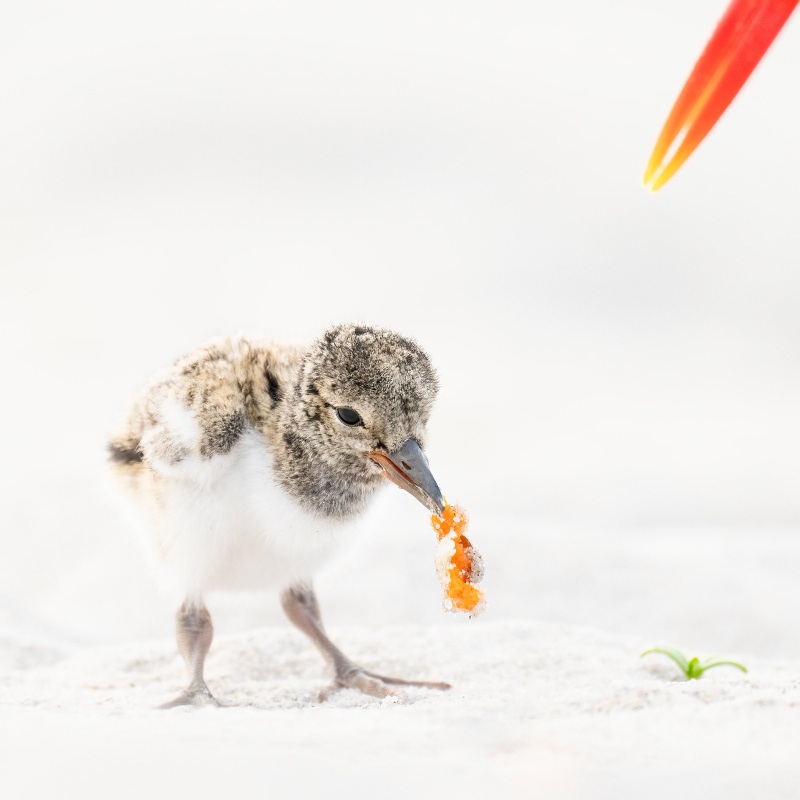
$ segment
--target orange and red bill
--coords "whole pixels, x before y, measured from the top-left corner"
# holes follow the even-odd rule
[[[800,0],[732,0],[675,103],[658,139],[644,175],[644,184],[654,191],[662,187],[674,174],[709,132],[744,84],[794,10]]]

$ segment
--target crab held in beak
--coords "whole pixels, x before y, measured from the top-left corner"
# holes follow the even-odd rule
[[[386,477],[413,496],[434,514],[442,515],[444,510],[444,498],[429,468],[427,459],[416,439],[410,438],[398,449],[389,453],[375,450],[366,453],[382,468]]]
[[[746,81],[794,10],[800,0],[732,0],[676,101],[658,139],[644,175],[644,184],[654,191],[662,187],[678,169],[710,131]]]

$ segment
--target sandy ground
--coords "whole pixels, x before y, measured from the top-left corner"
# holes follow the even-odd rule
[[[169,642],[62,651],[7,638],[1,643],[6,656],[12,652],[20,665],[2,680],[0,741],[6,797],[96,797],[335,796],[436,797],[452,791],[463,797],[691,797],[796,797],[800,735],[800,664],[748,657],[749,675],[721,668],[696,681],[684,682],[667,662],[638,660],[639,642],[569,625],[480,622],[468,628],[443,626],[335,630],[336,637],[355,659],[380,671],[451,680],[452,691],[408,690],[403,701],[370,699],[346,690],[320,706],[315,693],[325,683],[318,657],[294,631],[269,628],[219,639],[208,662],[208,678],[227,708],[163,712],[150,709],[182,688],[183,671]]]
[[[476,621],[441,613],[426,527],[400,535],[409,518],[401,514],[396,528],[362,541],[349,555],[319,576],[318,588],[332,636],[353,659],[376,672],[450,681],[451,692],[409,689],[401,701],[371,699],[347,690],[320,705],[316,694],[328,682],[322,662],[303,637],[282,620],[274,597],[212,598],[218,634],[207,663],[208,682],[227,708],[154,710],[183,686],[183,668],[170,637],[171,611],[155,592],[132,608],[128,601],[145,586],[140,567],[123,548],[106,561],[107,580],[116,580],[116,591],[83,581],[70,596],[57,581],[51,597],[40,587],[42,624],[0,606],[0,743],[3,797],[81,797],[440,797],[451,791],[462,797],[606,798],[615,797],[794,798],[800,774],[800,640],[794,616],[800,602],[800,546],[791,532],[587,530],[506,517],[473,520],[471,533],[487,561],[488,610]],[[747,663],[748,675],[729,668],[711,670],[699,681],[683,682],[674,664],[658,656],[639,659],[642,649],[657,642],[681,645],[693,656],[727,651]],[[120,623],[108,644],[83,644],[61,623],[81,618],[100,641],[113,614]],[[399,494],[387,493],[375,512],[386,519],[405,507]],[[86,577],[85,550],[70,560],[64,572]],[[120,642],[136,628],[156,631],[139,642]]]

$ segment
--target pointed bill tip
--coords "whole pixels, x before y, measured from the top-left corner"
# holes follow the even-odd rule
[[[431,512],[439,516],[443,515],[445,503],[443,496],[430,470],[427,458],[416,440],[411,437],[401,447],[390,453],[379,451],[371,451],[366,454],[384,469],[384,474],[388,479],[413,496]]]

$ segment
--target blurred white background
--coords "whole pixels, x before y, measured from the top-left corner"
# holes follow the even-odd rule
[[[497,611],[513,615],[516,601],[539,590],[532,612],[557,619],[559,586],[575,561],[547,560],[549,540],[580,554],[580,586],[595,587],[622,566],[604,562],[604,536],[649,537],[672,555],[652,558],[685,591],[684,578],[714,584],[713,565],[740,534],[791,537],[800,526],[800,232],[798,223],[800,23],[794,19],[719,125],[673,181],[656,196],[641,188],[641,173],[669,108],[726,4],[724,0],[404,2],[24,2],[5,2],[0,13],[0,320],[3,355],[0,563],[0,624],[87,641],[170,634],[171,621],[152,592],[105,485],[104,440],[150,372],[211,336],[239,332],[303,341],[335,322],[358,319],[413,334],[430,352],[443,380],[428,453],[444,492],[473,512],[473,537],[498,577],[513,568],[516,534],[529,540],[535,571],[496,582]],[[398,532],[372,546],[373,564],[408,540],[420,578],[420,616],[439,614],[425,518],[407,497],[388,493],[377,510]],[[619,573],[617,615],[596,619],[597,596],[588,591],[568,621],[636,627],[622,583],[646,593],[646,576]],[[695,530],[712,531],[720,551],[704,542],[702,559],[690,547]],[[273,619],[271,610],[228,613],[243,624]],[[375,619],[398,604],[373,598]],[[324,581],[336,612],[335,572]],[[764,556],[742,544],[740,563]],[[414,613],[400,607],[392,619],[409,620]],[[775,606],[795,600],[777,592]]]

